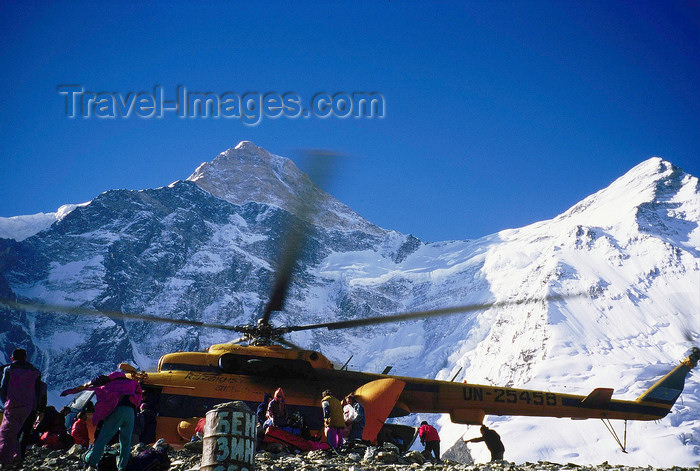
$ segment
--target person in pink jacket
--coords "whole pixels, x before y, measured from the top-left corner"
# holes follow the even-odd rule
[[[31,413],[37,406],[38,399],[41,393],[40,372],[26,360],[27,352],[23,349],[15,349],[11,358],[12,363],[6,366],[2,371],[2,378],[0,382],[0,398],[3,404],[4,412],[0,429],[0,465],[9,466],[21,460],[19,437],[20,432]]]
[[[102,421],[99,434],[95,439],[94,447],[86,453],[83,458],[88,466],[96,468],[104,452],[104,448],[114,435],[119,434],[120,454],[117,463],[118,469],[122,471],[126,469],[130,455],[131,447],[131,440],[136,412],[142,400],[142,390],[139,382],[127,378],[123,372],[116,371],[107,376],[101,376],[84,385],[62,392],[61,395],[72,394],[88,389],[95,391],[97,400],[92,420],[95,425]]]

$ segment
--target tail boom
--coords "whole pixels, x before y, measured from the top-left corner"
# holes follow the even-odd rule
[[[665,409],[667,414],[682,392],[685,384],[685,380],[690,371],[696,366],[700,357],[700,348],[694,347],[688,357],[681,361],[681,363],[653,385],[650,389],[646,391],[635,401],[636,403],[653,405],[657,407]]]
[[[608,388],[597,388],[587,396],[461,383],[401,378],[406,382],[406,386],[399,399],[405,410],[416,413],[429,412],[449,413],[453,422],[471,424],[482,422],[484,415],[555,417],[577,419],[589,419],[594,418],[618,420],[638,420],[643,421],[658,420],[666,416],[682,392],[686,376],[697,364],[700,357],[700,349],[695,348],[689,356],[636,400],[620,400],[612,399],[613,390]]]

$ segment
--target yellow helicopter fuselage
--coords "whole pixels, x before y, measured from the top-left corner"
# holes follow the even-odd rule
[[[143,385],[146,396],[157,403],[158,417],[158,435],[175,444],[183,444],[189,437],[182,430],[182,423],[194,423],[216,404],[236,400],[246,402],[253,411],[263,399],[265,393],[271,394],[278,388],[283,388],[289,413],[300,412],[312,430],[322,430],[321,400],[323,390],[330,389],[338,399],[354,392],[366,408],[368,425],[363,438],[373,441],[386,417],[399,417],[414,413],[447,413],[455,423],[482,424],[485,415],[517,415],[528,416],[638,420],[657,420],[667,415],[676,397],[666,397],[669,381],[675,384],[694,366],[692,358],[686,359],[636,401],[612,400],[612,389],[600,388],[585,396],[542,391],[424,379],[336,369],[326,357],[316,351],[286,348],[279,346],[244,346],[232,344],[212,345],[206,352],[180,352],[161,356],[156,372],[132,373]]]

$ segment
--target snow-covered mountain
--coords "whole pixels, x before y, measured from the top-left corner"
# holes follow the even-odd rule
[[[697,339],[700,304],[700,191],[698,179],[658,158],[646,160],[610,185],[553,219],[469,241],[423,243],[411,236],[378,228],[317,188],[289,161],[245,141],[198,168],[190,178],[155,190],[105,192],[86,205],[75,208],[49,228],[23,240],[0,239],[0,296],[226,323],[246,323],[258,318],[266,301],[279,248],[294,200],[315,193],[316,214],[306,222],[311,235],[283,313],[272,319],[277,324],[306,323],[552,294],[587,293],[555,302],[486,310],[471,314],[340,331],[305,331],[289,335],[293,343],[320,350],[341,365],[353,353],[352,368],[378,372],[392,364],[392,373],[450,380],[459,371],[457,380],[587,394],[595,387],[615,387],[615,398],[634,399],[681,359],[689,345],[682,334],[688,329]],[[4,310],[0,319],[0,344],[6,357],[15,344],[28,345],[35,363],[40,365],[55,392],[126,360],[151,368],[161,354],[174,350],[199,349],[228,339],[227,334],[216,331],[100,319],[28,314]],[[559,419],[487,417],[503,437],[510,461],[606,462],[661,466],[696,465],[700,458],[700,386],[693,375],[672,414],[657,423],[629,423],[628,455],[621,453],[601,422]],[[456,426],[440,418],[443,449],[459,438],[478,435],[477,427]],[[477,462],[489,459],[483,444],[470,445]]]

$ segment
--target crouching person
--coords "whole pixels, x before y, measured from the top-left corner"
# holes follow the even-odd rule
[[[86,390],[95,390],[97,401],[92,420],[94,424],[104,421],[92,449],[83,456],[86,465],[96,468],[104,452],[105,447],[112,438],[119,433],[120,453],[117,464],[119,470],[124,471],[127,467],[131,449],[131,443],[136,411],[142,401],[142,389],[138,382],[127,378],[123,372],[116,371],[107,376],[100,376],[83,385],[63,392],[62,396]]]
[[[87,412],[83,410],[77,414],[76,419],[71,428],[71,434],[76,444],[88,449],[90,440],[89,435],[87,424]]]
[[[38,424],[35,428],[36,432],[40,433],[39,445],[54,450],[66,450],[72,446],[74,442],[73,438],[69,434],[65,426],[65,407],[60,413],[52,406],[47,406],[43,416]]]
[[[425,446],[423,453],[427,459],[431,459],[431,454],[434,454],[435,460],[440,461],[440,440],[438,432],[433,426],[429,425],[427,421],[423,421],[418,431],[421,443]]]

